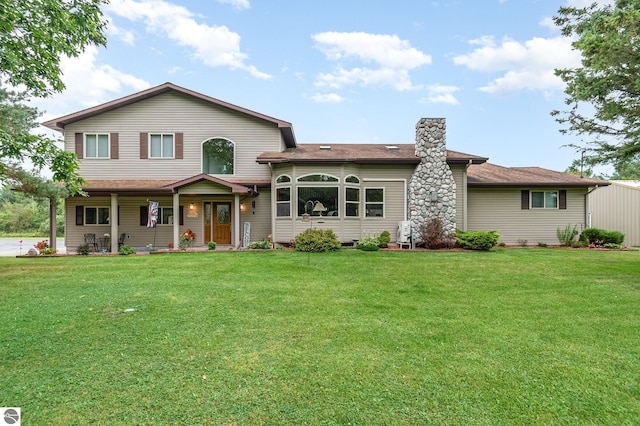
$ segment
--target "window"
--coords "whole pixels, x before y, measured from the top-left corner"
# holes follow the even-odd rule
[[[173,208],[165,207],[159,207],[158,218],[158,225],[172,225],[173,223]]]
[[[277,216],[280,217],[287,217],[291,216],[291,208],[290,204],[291,196],[291,187],[284,187],[282,188],[276,188],[276,194]]]
[[[289,176],[285,175],[280,175],[276,180],[276,184],[284,183],[288,183],[291,182],[291,178]]]
[[[355,184],[359,184],[360,182],[359,178],[353,175],[350,175],[345,178],[345,182],[348,183]]]
[[[174,158],[174,138],[173,134],[149,134],[149,146],[150,158]]]
[[[234,144],[230,141],[225,139],[215,138],[205,141],[202,146],[203,173],[210,174],[234,174]]]
[[[110,155],[109,150],[110,147],[109,136],[108,134],[85,134],[85,158],[109,158]]]
[[[84,224],[86,225],[109,225],[110,210],[109,207],[85,207]]]
[[[366,188],[365,191],[365,207],[366,217],[384,217],[384,188]]]
[[[359,216],[360,189],[358,188],[347,187],[345,190],[345,216],[354,217]]]
[[[298,182],[337,182],[340,180],[339,179],[333,176],[324,174],[310,174],[312,175],[308,175],[297,178]]]
[[[531,208],[558,209],[558,191],[531,191]]]
[[[319,186],[317,187],[298,187],[298,208],[297,215],[302,216],[305,212],[314,216],[339,216],[338,187],[327,187]],[[319,202],[324,207],[322,211],[318,211],[317,208],[320,207]],[[314,212],[314,207],[317,210]]]

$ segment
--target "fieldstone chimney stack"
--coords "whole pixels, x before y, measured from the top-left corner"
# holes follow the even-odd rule
[[[416,154],[421,160],[417,166],[409,182],[409,201],[410,219],[413,232],[417,234],[420,242],[420,228],[434,218],[438,218],[442,221],[445,233],[450,237],[456,230],[456,186],[452,172],[446,160],[446,120],[442,118],[422,118],[416,125]]]

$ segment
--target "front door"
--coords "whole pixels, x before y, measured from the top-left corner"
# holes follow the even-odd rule
[[[219,244],[231,244],[231,203],[213,203],[211,222],[213,223],[213,241]]]

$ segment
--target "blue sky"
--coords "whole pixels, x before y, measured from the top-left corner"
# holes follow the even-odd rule
[[[414,143],[415,123],[422,117],[446,117],[448,149],[489,157],[490,162],[506,166],[538,166],[562,171],[579,155],[562,145],[579,142],[574,136],[563,136],[549,111],[564,108],[563,84],[553,73],[554,68],[578,66],[580,58],[550,20],[561,5],[585,6],[592,0],[396,0],[392,1],[330,0],[311,2],[296,0],[205,0],[183,1],[157,0],[112,0],[104,10],[109,19],[107,48],[90,48],[78,58],[63,60],[64,79],[67,89],[49,99],[34,102],[44,113],[43,121],[139,91],[169,81],[182,86],[292,123],[299,143]]]

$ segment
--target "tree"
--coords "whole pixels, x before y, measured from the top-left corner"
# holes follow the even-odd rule
[[[80,192],[81,185],[85,182],[78,174],[78,161],[75,153],[63,151],[56,146],[56,141],[42,135],[36,135],[29,132],[38,125],[37,120],[40,115],[38,110],[24,104],[27,94],[9,91],[0,87],[0,180],[7,180],[10,176],[11,169],[18,163],[30,160],[36,170],[40,172],[45,166],[51,169],[54,181],[64,182],[68,190],[74,194]]]
[[[61,78],[60,60],[62,56],[76,57],[89,45],[106,45],[106,38],[103,33],[106,25],[100,6],[109,0],[3,0],[0,4],[0,77],[6,78],[12,86],[24,85],[30,93],[36,96],[43,96],[62,91],[65,86]]]
[[[589,137],[585,147],[569,144],[578,150],[586,149],[588,159],[599,164],[616,163],[630,158],[640,151],[640,2],[636,0],[616,0],[615,5],[601,6],[594,4],[585,8],[561,7],[554,21],[566,37],[576,37],[572,47],[582,52],[582,66],[577,68],[556,69],[555,73],[565,82],[566,105],[570,107],[568,111],[551,111],[558,123],[568,126],[559,131]]]
[[[623,161],[619,162],[615,165],[615,171],[611,178],[611,179],[622,180],[640,180],[640,155],[636,155],[636,156],[628,160]]]

